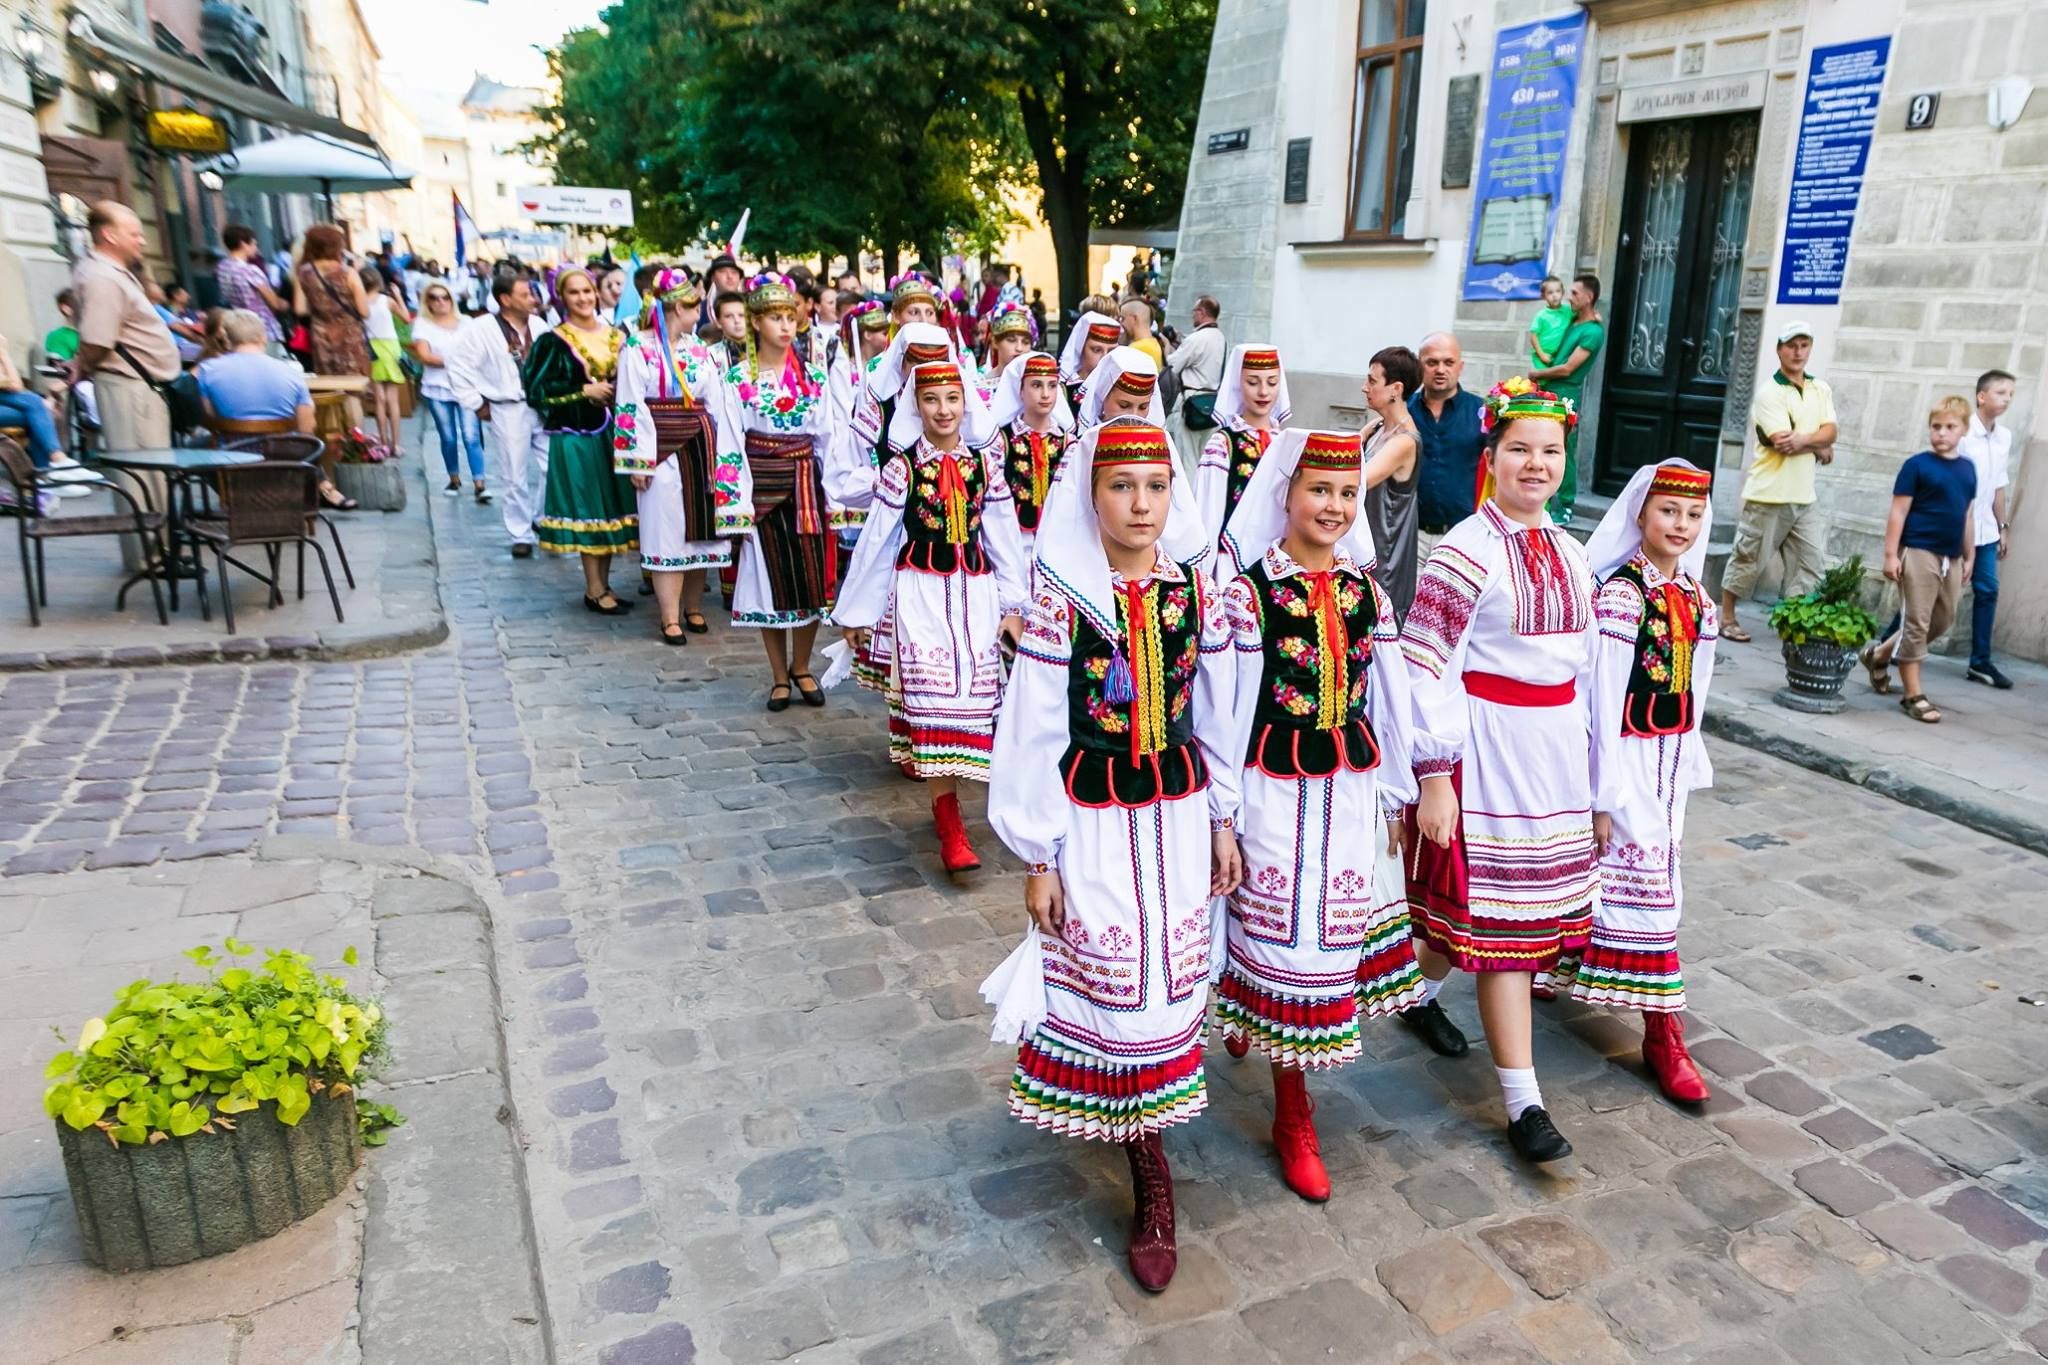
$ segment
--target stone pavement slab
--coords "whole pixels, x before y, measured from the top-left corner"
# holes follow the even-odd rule
[[[356,583],[351,590],[326,529],[320,533],[346,619],[337,622],[314,554],[306,554],[305,596],[299,597],[295,552],[285,555],[284,603],[272,608],[265,585],[230,568],[237,633],[226,632],[210,553],[207,558],[213,619],[202,620],[192,582],[181,583],[180,605],[166,626],[158,622],[146,582],[129,590],[124,610],[115,609],[115,594],[126,575],[113,537],[50,541],[46,550],[49,600],[36,629],[29,626],[20,560],[11,543],[0,557],[0,671],[47,668],[128,667],[277,658],[355,658],[394,653],[435,644],[446,636],[424,499],[430,494],[419,454],[432,431],[419,429],[401,463],[408,482],[408,507],[399,513],[331,513]],[[57,515],[101,515],[117,500],[108,493],[61,501]],[[16,533],[11,519],[0,520],[0,539],[12,542]],[[262,568],[261,551],[244,551],[236,557]]]
[[[1758,603],[1748,605],[1755,640],[1746,645],[1725,641],[1719,646],[1706,725],[1711,734],[1773,754],[1838,779],[1857,784],[2039,852],[2048,853],[2048,666],[2002,657],[1998,663],[2017,685],[2003,692],[1965,680],[1963,657],[1931,656],[1925,665],[1924,685],[1945,718],[1935,726],[1914,721],[1899,709],[1896,676],[1891,696],[1875,695],[1861,667],[1852,672],[1844,691],[1847,707],[1835,715],[1814,715],[1778,706],[1772,696],[1784,683],[1781,645],[1760,623],[1764,614]]]

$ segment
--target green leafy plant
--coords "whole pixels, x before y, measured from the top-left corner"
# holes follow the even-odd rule
[[[358,1122],[364,1145],[373,1147],[385,1145],[388,1140],[390,1129],[401,1126],[405,1123],[405,1119],[392,1105],[365,1100],[359,1097],[357,1101]]]
[[[85,1023],[75,1046],[57,1054],[46,1066],[45,1111],[77,1131],[98,1127],[115,1145],[159,1142],[234,1127],[234,1116],[272,1101],[279,1122],[295,1127],[317,1096],[342,1097],[386,1059],[386,1022],[378,1004],[351,994],[340,977],[315,973],[308,955],[287,950],[267,950],[261,971],[225,963],[203,944],[184,954],[211,976],[199,982],[137,980],[117,991],[115,1009]],[[247,958],[255,949],[230,937],[222,944],[230,959]],[[350,947],[342,961],[354,966],[357,952]]]
[[[1862,604],[1863,561],[1860,554],[1826,571],[1812,590],[1777,602],[1767,621],[1780,639],[1795,646],[1813,642],[1828,642],[1846,649],[1856,649],[1878,635],[1878,622]]]

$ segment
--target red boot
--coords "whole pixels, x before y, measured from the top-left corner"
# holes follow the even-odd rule
[[[1234,1059],[1241,1059],[1247,1055],[1249,1050],[1249,1033],[1233,1035],[1226,1031],[1224,1039],[1224,1046],[1227,1053]]]
[[[942,862],[949,873],[960,873],[980,869],[981,863],[970,843],[961,818],[956,794],[948,793],[935,799],[933,806],[934,819],[940,842]]]
[[[1123,1145],[1131,1166],[1135,1205],[1127,1254],[1132,1275],[1144,1289],[1156,1293],[1166,1290],[1178,1266],[1172,1181],[1160,1136],[1156,1133]]]
[[[1312,1202],[1324,1202],[1331,1196],[1331,1184],[1320,1154],[1319,1142],[1312,1121],[1313,1103],[1307,1093],[1304,1074],[1297,1069],[1277,1067],[1273,1070],[1276,1108],[1273,1135],[1285,1183],[1300,1196]]]
[[[1710,1097],[1710,1091],[1685,1047],[1682,1020],[1675,1012],[1645,1012],[1645,1035],[1641,1053],[1663,1094],[1673,1101],[1690,1104],[1702,1103]]]

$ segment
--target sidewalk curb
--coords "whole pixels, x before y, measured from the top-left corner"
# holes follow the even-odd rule
[[[273,660],[338,662],[388,656],[433,647],[448,638],[449,629],[441,590],[423,457],[414,459],[408,498],[424,501],[421,517],[401,523],[384,544],[386,567],[424,566],[423,587],[384,585],[384,600],[417,597],[417,610],[404,621],[368,630],[341,623],[316,635],[228,636],[158,645],[59,648],[45,651],[0,651],[0,673],[245,663]],[[404,570],[395,576],[399,584],[416,575]]]
[[[1748,719],[1744,713],[1757,709],[1745,705],[1735,714],[1709,707],[1702,722],[1704,730],[1713,736],[1777,757],[1807,770],[1866,789],[1900,803],[1920,809],[2038,853],[2048,854],[2048,824],[2026,818],[2008,809],[1947,791],[1927,779],[1936,771],[1917,764],[1894,766],[1856,762],[1838,753],[1822,749]]]
[[[415,983],[452,1008],[430,1019],[401,1006],[392,1010],[396,1072],[373,1084],[372,1092],[413,1118],[364,1164],[365,1220],[356,1335],[364,1365],[481,1358],[548,1365],[555,1359],[526,1169],[526,1137],[511,1091],[493,922],[494,883],[458,860],[410,848],[373,846],[314,836],[268,835],[251,851],[258,862],[320,860],[418,874],[381,881],[370,912],[377,931],[375,967],[389,1000]],[[408,1055],[471,1061],[440,1074],[405,1075]],[[517,1219],[517,1251],[505,1246],[510,1226],[479,1236],[477,1218]],[[448,1312],[451,1302],[469,1306],[462,1315]],[[479,1207],[478,1194],[495,1193]]]

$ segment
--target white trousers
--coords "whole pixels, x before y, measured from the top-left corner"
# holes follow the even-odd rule
[[[537,543],[533,525],[542,507],[548,461],[548,441],[538,414],[525,403],[492,404],[490,420],[482,424],[491,448],[496,452],[503,482],[501,501],[505,528],[512,543]]]

